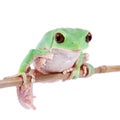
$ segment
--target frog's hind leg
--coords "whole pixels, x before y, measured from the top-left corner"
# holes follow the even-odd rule
[[[80,69],[81,73],[80,71],[81,75],[79,76],[83,77],[87,77],[91,76],[94,72],[94,68],[91,64],[87,63],[86,63],[89,59],[89,54],[87,53],[83,53],[83,57],[82,64],[80,67]]]
[[[27,83],[27,78],[26,74],[23,74],[19,76],[22,76],[23,80],[23,84],[19,86],[17,86],[17,91],[18,99],[21,105],[26,108],[29,109],[29,108],[36,109],[34,105],[33,104],[33,98],[34,100],[35,96],[33,96],[33,81],[32,81],[29,83]]]
[[[91,64],[85,63],[81,65],[80,69],[81,73],[81,77],[87,77],[91,76],[94,72],[94,68]]]

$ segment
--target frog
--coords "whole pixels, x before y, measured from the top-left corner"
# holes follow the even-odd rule
[[[35,97],[33,94],[33,83],[35,78],[35,74],[31,73],[31,67],[35,71],[41,75],[45,75],[54,73],[58,73],[67,74],[69,71],[70,75],[69,78],[72,79],[76,79],[80,77],[80,72],[82,71],[81,76],[83,77],[87,77],[93,74],[94,72],[94,68],[91,64],[87,63],[88,59],[88,54],[83,52],[87,47],[88,49],[89,44],[92,39],[92,34],[87,30],[79,28],[57,28],[52,30],[51,30],[46,33],[38,44],[35,49],[31,49],[23,60],[19,68],[18,74],[22,76],[23,80],[23,84],[18,86],[17,87],[17,93],[19,101],[23,107],[28,108],[36,109],[34,105],[33,104],[33,100]],[[32,79],[30,83],[26,83],[26,74],[32,76]]]

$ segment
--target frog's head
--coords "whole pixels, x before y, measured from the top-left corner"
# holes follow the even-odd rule
[[[41,42],[40,45],[37,46],[40,48],[42,47],[47,48],[60,48],[70,50],[78,50],[82,51],[82,50],[87,48],[90,41],[91,41],[92,37],[91,33],[89,31],[81,29],[75,28],[77,29],[69,28],[57,28],[59,29],[55,29],[50,31],[46,33],[42,40],[43,41],[41,45]]]
[[[87,48],[90,41],[91,41],[92,37],[91,33],[89,31],[81,29],[64,28],[63,28],[61,29],[56,29],[52,31],[51,30],[53,38],[52,47],[59,48],[61,48],[71,50],[82,50]]]

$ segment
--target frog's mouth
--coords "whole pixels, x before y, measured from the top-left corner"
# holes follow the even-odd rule
[[[73,50],[69,49],[57,48],[52,48],[52,50],[62,51],[67,52],[72,52],[79,53],[83,51],[81,50]]]
[[[70,50],[76,52],[81,52],[83,50]]]

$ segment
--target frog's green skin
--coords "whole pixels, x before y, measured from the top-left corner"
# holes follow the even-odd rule
[[[60,29],[55,29],[50,31],[46,33],[40,42],[37,46],[36,49],[31,49],[21,64],[20,68],[19,69],[19,74],[22,75],[25,84],[26,76],[26,74],[24,73],[30,74],[30,72],[28,72],[28,69],[32,63],[34,65],[34,69],[43,74],[45,74],[57,72],[63,72],[64,74],[67,72],[71,72],[71,74],[70,78],[78,78],[80,74],[80,70],[82,70],[83,71],[82,76],[86,77],[87,76],[93,73],[94,71],[93,67],[89,64],[86,63],[87,57],[88,56],[84,53],[82,51],[88,47],[89,41],[91,38],[89,31],[81,29],[63,28],[58,28]],[[33,104],[32,85],[30,84],[31,85],[26,85],[18,86],[17,88],[18,98],[20,102],[23,106],[27,108],[31,108],[35,109],[34,105]]]

